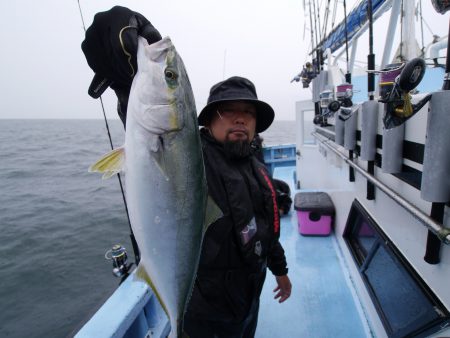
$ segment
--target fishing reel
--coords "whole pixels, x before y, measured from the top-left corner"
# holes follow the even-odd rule
[[[127,260],[128,258],[126,250],[122,245],[116,244],[109,250],[105,254],[105,258],[108,260],[112,260],[113,268],[113,275],[117,277],[125,277],[129,274],[129,270],[134,263],[128,264]]]
[[[353,93],[353,85],[348,83],[344,83],[337,86],[336,89],[336,100],[329,102],[328,106],[328,110],[333,113],[340,111],[338,115],[338,118],[344,121],[348,119],[351,116],[353,103],[352,101]]]
[[[438,13],[443,14],[450,10],[450,1],[448,0],[433,0],[431,1],[434,8]]]
[[[317,125],[321,125],[321,126],[325,124],[325,119],[322,115],[318,114],[317,113],[314,117],[313,122],[313,124]]]
[[[319,111],[314,117],[313,122],[315,125],[326,126],[327,124],[327,117],[328,117],[334,112],[331,112],[328,108],[329,103],[333,100],[333,93],[331,90],[327,89],[320,93],[319,110]]]
[[[428,95],[417,103],[412,105],[410,92],[419,85],[425,73],[426,66],[424,60],[420,58],[415,58],[403,64],[401,63],[387,65],[380,73],[379,82],[379,97],[378,101],[385,104],[386,108],[383,122],[386,129],[394,128],[402,124],[420,110],[431,97],[431,95]]]
[[[321,114],[324,118],[329,117],[333,115],[335,111],[334,111],[329,107],[334,101],[334,94],[332,90],[328,89],[326,89],[319,94],[320,102],[320,108]]]

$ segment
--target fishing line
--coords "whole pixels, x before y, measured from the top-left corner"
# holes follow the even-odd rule
[[[120,173],[117,174],[117,175],[124,204],[125,209],[128,223],[130,231],[130,237],[135,257],[135,264],[138,265],[140,258],[140,254],[138,246],[136,241],[134,235],[131,225],[128,208],[121,178]],[[114,148],[110,131],[102,98],[101,96],[99,97],[102,109],[105,124],[109,141],[110,143],[111,150],[114,150]],[[83,29],[86,34],[86,28],[82,11],[80,3],[80,0],[77,0],[79,10],[83,28]]]

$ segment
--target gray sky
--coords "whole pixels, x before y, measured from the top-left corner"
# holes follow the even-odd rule
[[[303,0],[235,0],[219,1],[189,0],[94,1],[80,0],[85,22],[89,27],[96,12],[107,10],[115,5],[122,5],[139,12],[148,18],[163,36],[170,36],[185,63],[193,88],[198,111],[204,106],[211,86],[224,78],[235,75],[247,77],[255,83],[259,98],[271,104],[276,112],[276,120],[295,120],[295,101],[310,98],[310,90],[301,88],[301,83],[290,83],[291,78],[298,73],[306,59],[310,36],[308,31],[303,34],[305,16],[302,10]],[[0,118],[102,118],[100,102],[87,96],[87,88],[94,74],[86,62],[80,47],[84,34],[76,0],[0,1],[2,28],[0,35],[2,45],[0,57],[0,90],[2,102]],[[427,20],[432,29],[442,34],[448,34],[448,13],[444,16],[435,13],[429,0],[423,1],[424,11],[430,13]],[[112,91],[108,90],[103,96],[108,117],[116,118],[116,100]],[[360,45],[364,43],[361,37]]]

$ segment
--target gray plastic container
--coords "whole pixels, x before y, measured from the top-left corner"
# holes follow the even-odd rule
[[[450,105],[450,91],[440,91],[433,94],[429,105],[430,109],[428,117],[426,138],[421,188],[421,197],[425,200],[432,202],[446,202],[450,201],[450,117],[449,109]]]
[[[356,109],[355,110],[345,122],[344,133],[344,145],[345,149],[350,150],[354,150],[356,146],[356,139],[357,119],[357,115],[360,108],[359,106],[354,108]]]
[[[376,140],[378,124],[378,120],[379,102],[372,100],[363,103],[361,109],[361,148],[360,159],[367,161],[374,161],[376,153]]]
[[[404,136],[405,132],[404,130],[405,126],[403,122],[403,124],[394,128],[388,129],[383,129],[383,139],[382,162],[382,171],[385,173],[399,173],[402,171],[403,159],[403,148]]]

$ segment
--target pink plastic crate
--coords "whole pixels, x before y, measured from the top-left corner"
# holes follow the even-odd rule
[[[311,211],[297,211],[298,223],[298,230],[300,234],[305,235],[319,235],[326,236],[330,234],[331,232],[332,216],[318,215],[319,219],[316,218],[316,214]]]
[[[335,212],[334,206],[330,197],[324,192],[298,192],[295,197],[294,207],[297,212],[298,222],[298,230],[300,234],[305,235],[327,236],[331,233],[334,214]]]

